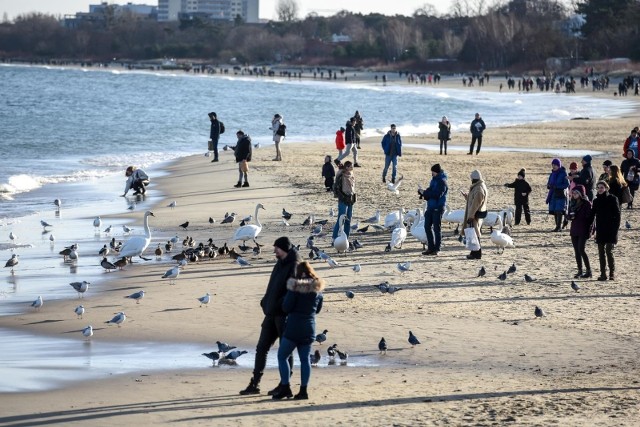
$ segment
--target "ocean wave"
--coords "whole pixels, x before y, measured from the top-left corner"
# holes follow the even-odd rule
[[[44,176],[25,174],[12,175],[8,178],[6,183],[0,183],[0,193],[2,197],[8,200],[12,200],[12,195],[32,191],[45,185],[57,183],[72,182],[97,178],[105,176],[105,171],[93,170],[81,170],[68,174],[63,174],[48,176]]]

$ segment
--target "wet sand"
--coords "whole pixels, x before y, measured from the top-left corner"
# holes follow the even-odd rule
[[[377,139],[364,141],[359,160],[363,167],[356,170],[358,198],[353,222],[371,217],[378,207],[384,215],[400,208],[421,207],[416,191],[418,184],[427,185],[430,165],[438,161],[449,174],[451,208],[464,207],[458,189],[468,190],[470,170],[480,169],[488,184],[490,210],[498,210],[512,203],[514,193],[501,185],[512,181],[523,166],[534,191],[531,200],[533,224],[513,227],[515,247],[498,256],[491,248],[487,233],[483,237],[483,260],[465,260],[466,251],[453,234],[454,227],[444,226],[444,249],[438,257],[423,257],[421,245],[410,236],[401,250],[384,253],[390,234],[367,232],[357,238],[365,247],[347,256],[334,256],[341,265],[335,270],[318,261],[313,264],[328,283],[324,310],[318,317],[318,329],[329,329],[328,341],[349,352],[354,361],[367,357],[378,365],[369,367],[327,366],[325,345],[315,345],[322,353],[321,367],[313,370],[308,402],[273,402],[263,393],[278,383],[277,369],[267,369],[262,383],[263,395],[243,398],[236,393],[247,385],[261,318],[259,303],[273,266],[272,241],[284,234],[303,247],[310,230],[300,225],[309,213],[325,219],[336,200],[322,188],[321,168],[324,154],[336,154],[332,143],[304,144],[284,143],[283,162],[272,162],[273,146],[255,150],[250,172],[251,188],[234,190],[238,170],[228,151],[216,165],[204,157],[183,158],[167,167],[168,175],[155,181],[165,197],[153,206],[151,255],[156,245],[175,235],[219,244],[230,239],[236,227],[219,224],[225,212],[237,212],[240,217],[252,214],[257,201],[266,205],[261,213],[263,253],[260,257],[247,256],[252,265],[243,269],[227,258],[187,265],[174,287],[160,277],[172,264],[166,254],[161,261],[138,262],[121,272],[108,273],[108,285],[85,296],[86,317],[78,321],[72,311],[78,300],[51,301],[41,311],[0,318],[0,326],[56,337],[75,337],[79,348],[85,345],[78,330],[90,323],[98,327],[93,342],[161,342],[213,346],[217,339],[250,351],[240,368],[211,369],[209,360],[195,353],[191,357],[202,362],[201,369],[157,372],[144,370],[43,392],[4,394],[0,425],[68,424],[77,420],[85,425],[234,423],[238,425],[277,424],[464,425],[468,424],[565,425],[633,425],[640,415],[637,350],[640,345],[636,258],[638,210],[623,211],[623,220],[632,223],[632,230],[622,229],[616,251],[617,281],[580,280],[579,294],[569,288],[576,267],[568,233],[551,233],[552,225],[543,202],[552,154],[489,151],[473,157],[456,151],[445,157],[422,149],[405,149],[399,167],[405,178],[396,197],[381,184],[383,158]],[[486,130],[484,144],[488,147],[543,147],[594,150],[612,154],[593,159],[597,174],[605,157],[620,163],[622,143],[635,118],[573,121]],[[386,280],[404,289],[393,295],[382,295],[372,285]],[[102,323],[123,309],[129,318],[121,328]],[[599,274],[596,246],[590,241],[587,248],[595,274]],[[140,304],[122,297],[140,289],[148,292]],[[208,292],[215,295],[208,308],[199,308],[196,299]],[[519,270],[503,282],[496,277],[514,262]],[[412,271],[400,275],[394,266],[401,261],[412,261]],[[387,355],[378,355],[377,344],[384,335],[390,348]],[[282,207],[293,213],[289,228],[281,224]],[[411,329],[423,343],[413,348],[406,342]],[[406,139],[404,143],[436,143],[433,137]],[[127,214],[141,230],[142,211]],[[547,312],[544,318],[536,320],[532,312],[537,304]],[[317,245],[331,253],[329,237],[319,240]],[[463,146],[469,139],[461,134],[452,142]],[[536,277],[535,283],[524,283],[524,272]],[[487,277],[476,278],[479,267],[486,266]],[[343,296],[346,289],[357,293],[352,301]],[[299,375],[297,368],[291,384],[297,390]],[[358,275],[350,269],[357,262],[363,267]],[[177,226],[187,220],[191,221],[187,232]],[[173,210],[165,206],[175,199],[178,206]],[[564,165],[581,158],[562,158]],[[210,216],[218,220],[212,227],[207,221]]]

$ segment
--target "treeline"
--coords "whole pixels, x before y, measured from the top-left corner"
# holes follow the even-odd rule
[[[246,24],[240,21],[222,22],[199,19],[170,23],[140,20],[130,15],[109,15],[100,20],[69,30],[54,16],[36,13],[20,16],[10,22],[0,23],[0,57],[28,59],[60,58],[97,61],[124,60],[141,60],[159,58],[197,58],[213,62],[227,62],[234,57],[238,62],[255,64],[280,62],[314,64],[337,64],[347,66],[370,66],[393,63],[435,68],[437,63],[449,64],[445,68],[495,69],[541,67],[549,56],[584,60],[622,56],[640,60],[640,2],[633,0],[603,0],[577,1],[575,11],[556,0],[522,0],[500,1],[487,8],[484,0],[457,0],[450,14],[439,16],[428,8],[417,9],[412,17],[373,14],[363,15],[343,11],[327,18],[311,14],[303,19],[289,18],[264,24]],[[347,35],[351,41],[332,43],[332,34]]]

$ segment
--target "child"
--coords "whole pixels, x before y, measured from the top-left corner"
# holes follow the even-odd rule
[[[528,197],[532,190],[529,184],[525,179],[526,169],[522,168],[518,173],[516,180],[510,184],[508,183],[503,185],[506,187],[515,189],[514,194],[514,202],[516,206],[515,219],[515,224],[519,226],[523,209],[527,225],[530,225],[531,220]]]
[[[322,175],[325,179],[324,184],[327,192],[333,191],[335,172],[333,165],[331,156],[327,155],[325,158],[325,162],[322,169]]]
[[[570,185],[569,189],[570,195],[573,188],[577,185],[573,182],[573,178],[579,176],[578,166],[576,162],[572,162],[569,167],[569,170],[568,177],[570,181]]]
[[[346,147],[345,142],[345,129],[346,128],[342,127],[337,131],[336,132],[336,136],[335,140],[336,148],[338,151],[340,156],[342,155],[345,148]]]

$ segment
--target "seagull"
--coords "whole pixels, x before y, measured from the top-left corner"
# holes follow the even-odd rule
[[[128,234],[129,233],[133,230],[132,229],[125,225],[122,225],[122,230],[123,228],[124,233]]]
[[[39,310],[43,305],[43,298],[40,296],[39,296],[31,303],[31,307],[33,307],[37,310]]]
[[[179,265],[173,267],[165,272],[161,278],[168,278],[170,279],[169,283],[170,285],[174,285],[176,280],[179,275],[180,271],[180,266]]]
[[[399,190],[398,189],[403,180],[403,175],[401,175],[399,179],[394,183],[388,183],[387,185],[387,189],[393,193],[397,195],[399,194]]]
[[[118,325],[118,327],[120,327],[122,323],[126,320],[126,316],[124,312],[118,312],[112,319],[105,322],[106,323],[108,324],[113,323]]]
[[[229,361],[235,361],[236,359],[244,354],[248,353],[247,351],[243,350],[242,351],[238,350],[235,350],[225,355],[224,359],[228,360]]]
[[[16,238],[17,240],[17,236],[12,232],[9,233],[9,239],[13,242]]]
[[[412,262],[408,261],[403,263],[399,262],[397,263],[396,267],[399,272],[403,274],[407,271],[411,271],[411,263]]]
[[[359,273],[361,271],[361,267],[360,264],[355,264],[352,268],[352,269],[355,273]]]
[[[234,222],[235,220],[236,214],[234,213],[229,214],[231,215],[226,215],[225,213],[225,217],[221,222],[221,224],[230,224]]]
[[[333,259],[330,257],[329,256],[326,260],[327,263],[332,269],[338,266],[339,266],[338,262]]]
[[[503,281],[507,279],[507,271],[505,271],[497,277],[499,278],[497,279],[501,279],[499,280]]]
[[[411,332],[413,331],[409,331],[409,336],[408,341],[414,348],[415,346],[416,345],[421,344],[417,337]]]
[[[507,274],[511,274],[516,272],[517,268],[515,264],[516,263],[512,263],[512,264],[507,271]]]
[[[311,233],[316,236],[322,233],[322,226],[323,225],[319,224],[312,229]]]
[[[145,293],[144,289],[124,297],[125,298],[134,299],[136,302],[136,304],[139,304],[141,299],[144,298],[145,294]]]
[[[575,292],[579,292],[580,288],[580,286],[574,281],[571,282],[571,287]]]
[[[52,245],[55,241],[55,237],[54,234],[51,234],[49,237],[49,239]]]
[[[58,198],[53,201],[53,202],[55,206],[59,209],[61,207],[61,203],[62,205],[61,199]]]
[[[243,267],[246,266],[250,266],[251,264],[246,260],[242,257],[240,256],[236,259],[236,263],[241,266]]]
[[[355,293],[353,291],[347,290],[346,292],[345,290],[345,295],[346,295],[348,299],[353,299],[355,297]]]
[[[220,354],[217,352],[213,351],[209,353],[202,353],[202,355],[212,360],[213,365],[215,366],[215,362],[220,359]]]
[[[85,307],[84,309],[83,305],[78,305],[74,310],[74,311],[77,316],[77,318],[82,319],[85,311]]]
[[[70,249],[70,251],[68,255],[69,259],[73,261],[77,261],[79,256],[76,245],[73,245]]]
[[[82,330],[82,335],[87,338],[88,341],[93,335],[93,329],[91,325],[89,325],[83,329]]]
[[[317,342],[321,344],[326,341],[327,337],[327,335],[326,335],[329,331],[325,329],[322,333],[316,335],[315,340]]]
[[[224,354],[231,351],[232,350],[238,348],[235,346],[233,346],[221,341],[216,341],[217,347],[218,345],[218,350],[219,352]]]
[[[247,216],[242,219],[242,222],[246,223],[244,224],[251,222],[252,218],[253,220],[253,214],[252,216],[251,214]]]
[[[40,220],[40,222],[43,227],[43,228],[52,227],[52,225],[43,220]]]
[[[310,355],[310,361],[312,366],[317,366],[319,362],[321,359],[321,355],[319,350],[315,350],[315,352],[314,353]]]
[[[207,293],[203,296],[196,299],[200,302],[200,307],[204,306],[203,305],[207,306],[209,304],[210,300],[210,293]]]
[[[335,217],[337,213],[336,212],[335,208],[333,207],[331,207],[329,212],[329,216],[331,217]]]
[[[530,276],[527,274],[525,274],[524,277],[525,281],[528,283],[535,281],[536,279],[531,276]]]
[[[189,221],[187,221],[183,223],[178,226],[181,227],[185,230],[187,230],[187,228],[189,225]]]
[[[374,224],[378,224],[380,221],[381,210],[376,210],[376,213],[371,217],[363,221],[365,223]]]
[[[387,348],[387,344],[386,341],[383,336],[378,344],[378,348],[380,352],[380,354],[386,354],[388,346]]]
[[[74,282],[70,283],[70,286],[74,288],[77,292],[78,293],[78,297],[81,298],[84,293],[88,290],[90,283],[86,281],[81,281],[83,282]]]
[[[95,229],[96,232],[99,233],[99,230],[102,224],[102,222],[100,216],[97,216],[93,221],[93,225]]]
[[[112,229],[112,225],[108,226],[104,231],[105,232],[103,233],[110,234]]]
[[[6,262],[5,267],[5,268],[10,267],[11,267],[11,272],[13,275],[14,269],[14,267],[19,263],[18,256],[17,254],[13,254],[10,259]]]
[[[101,249],[100,249],[98,254],[101,256],[106,257],[110,252],[109,248],[108,247],[106,243]]]
[[[103,258],[100,265],[107,271],[114,270],[117,268],[114,264],[108,261],[106,257],[103,257]]]
[[[545,314],[543,310],[537,306],[535,306],[534,313],[535,317],[537,318],[541,318],[541,317],[545,316]]]
[[[478,277],[482,277],[486,275],[486,271],[484,266],[481,266],[480,270],[479,270],[477,278]]]
[[[173,201],[166,206],[170,208],[172,209],[176,207],[177,206],[177,202],[175,200]]]

